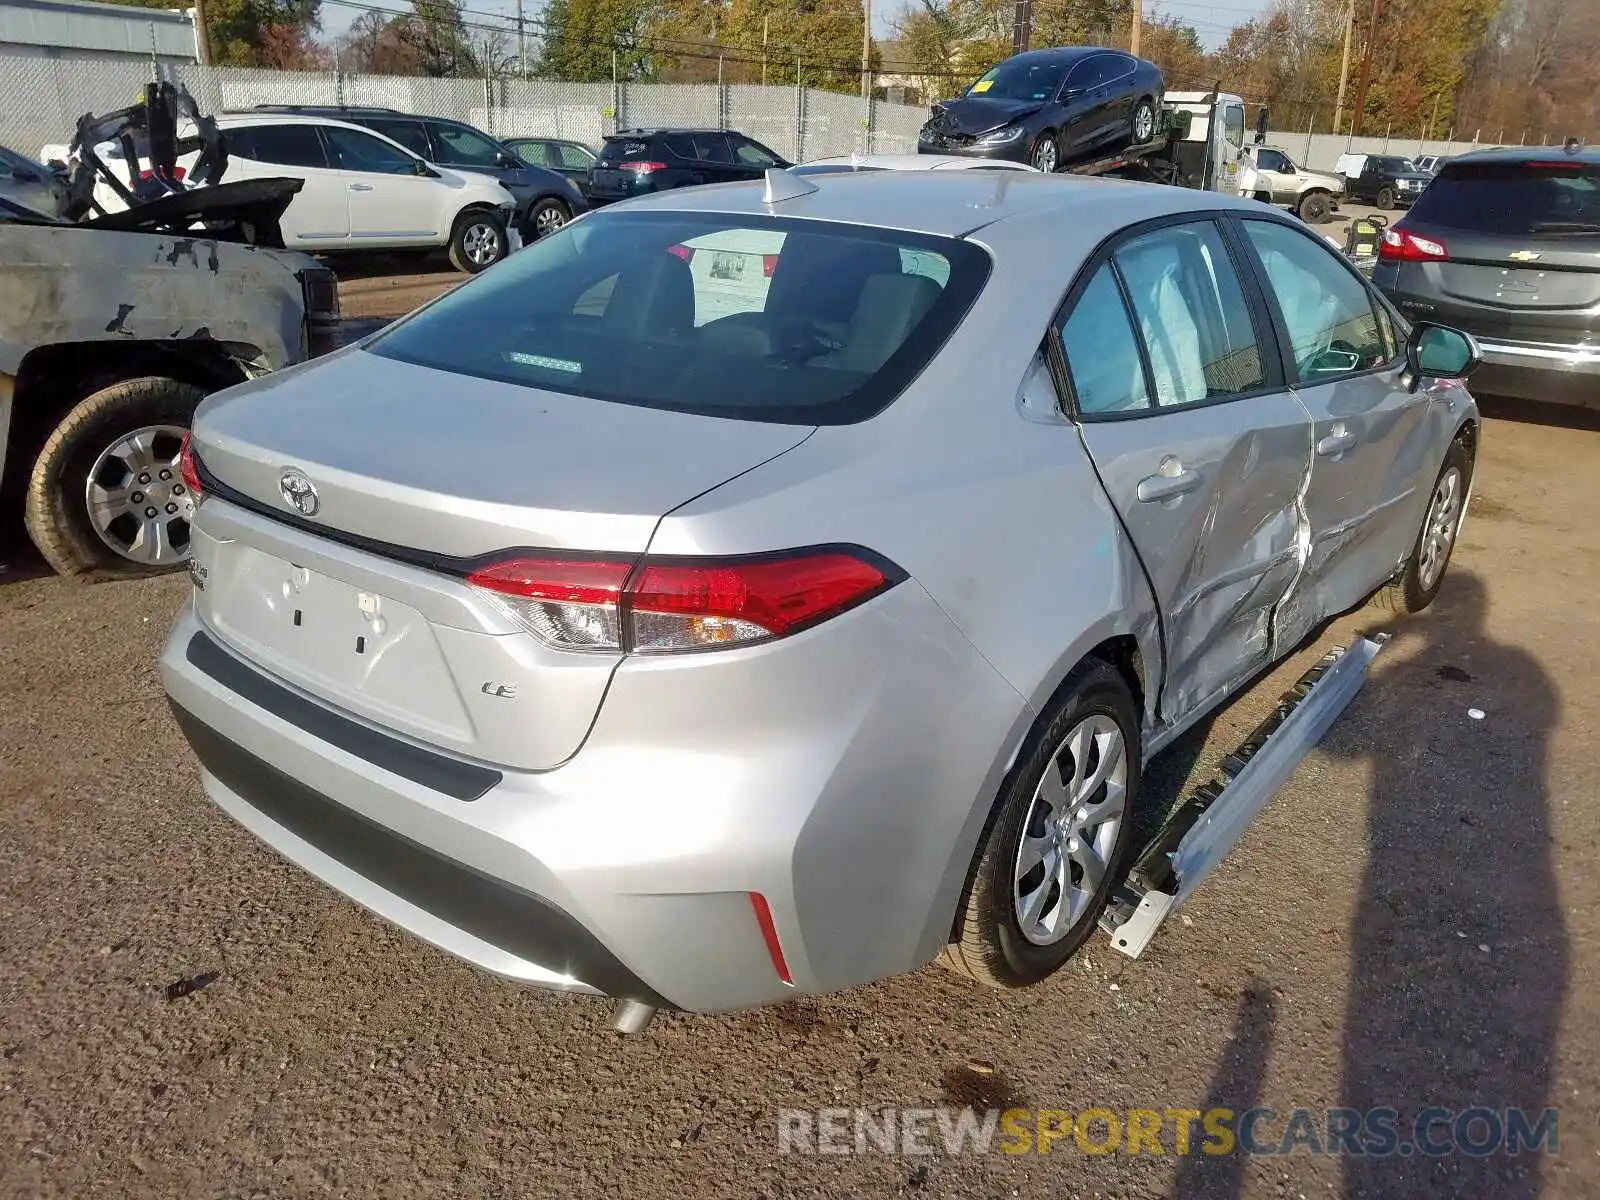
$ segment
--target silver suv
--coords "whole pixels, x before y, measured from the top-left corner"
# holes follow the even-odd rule
[[[1307,170],[1297,165],[1283,149],[1263,145],[1245,148],[1241,155],[1241,193],[1273,205],[1290,208],[1307,223],[1315,224],[1328,220],[1338,209],[1346,190],[1345,180],[1339,175]]]

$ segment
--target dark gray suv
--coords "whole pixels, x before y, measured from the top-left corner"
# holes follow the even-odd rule
[[[1533,148],[1474,152],[1447,162],[1407,215],[1385,231],[1372,279],[1409,319],[1447,324],[1476,335],[1484,360],[1474,379],[1475,392],[1600,408],[1600,150]]]
[[[326,116],[363,126],[392,139],[429,162],[444,167],[486,175],[499,181],[517,200],[516,226],[525,243],[552,232],[590,207],[581,189],[555,171],[526,162],[507,146],[466,123],[444,118],[409,114],[385,107],[264,105],[255,110]]]

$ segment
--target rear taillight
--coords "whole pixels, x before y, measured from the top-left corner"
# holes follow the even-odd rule
[[[620,163],[620,169],[638,174],[650,174],[667,168],[667,164],[656,161],[635,161]]]
[[[693,260],[695,251],[691,248],[676,243],[675,245],[668,247],[668,252],[678,258],[685,262],[692,262]]]
[[[176,166],[173,170],[171,178],[179,182],[185,181],[186,173],[186,169],[181,166]],[[156,173],[150,169],[144,169],[139,171],[139,178],[143,181],[151,180],[156,178]]]
[[[1379,259],[1385,261],[1404,261],[1419,262],[1448,260],[1449,256],[1446,246],[1437,240],[1419,236],[1399,226],[1392,226],[1384,231],[1378,253]]]
[[[785,636],[837,615],[887,589],[904,576],[890,564],[865,551],[847,547],[826,547],[751,558],[630,560],[562,557],[519,557],[471,572],[466,582],[495,596],[523,626],[547,643],[560,648],[663,653],[743,645]]]
[[[189,432],[185,432],[181,441],[180,458],[180,474],[184,485],[192,494],[194,500],[198,502],[202,496],[203,490]]]
[[[779,260],[779,256],[775,254],[763,255],[763,276],[768,279],[772,278]]]

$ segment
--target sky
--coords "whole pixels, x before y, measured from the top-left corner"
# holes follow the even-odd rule
[[[1258,15],[1267,8],[1272,0],[1177,0],[1144,0],[1147,17],[1173,15],[1194,26],[1205,48],[1213,51],[1222,44],[1231,28]],[[516,0],[465,0],[469,21],[496,23],[495,16],[500,14],[508,25],[515,19]],[[360,8],[341,3],[325,2],[322,9],[322,36],[331,38],[343,33],[361,12]],[[878,39],[892,36],[891,20],[903,7],[905,0],[873,0],[874,34]],[[374,7],[399,10],[409,7],[405,0],[369,0]],[[545,0],[525,0],[527,16],[531,18],[543,10]]]

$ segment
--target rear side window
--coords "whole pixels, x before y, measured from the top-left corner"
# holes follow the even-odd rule
[[[990,274],[987,253],[968,241],[774,217],[645,211],[594,213],[557,236],[541,239],[491,272],[404,321],[369,344],[370,352],[430,367],[539,389],[660,409],[793,424],[844,424],[868,418],[891,402],[937,352],[965,315]]]
[[[693,138],[695,157],[707,162],[731,165],[733,160],[728,145],[728,138],[721,134],[696,134]]]
[[[280,126],[260,126],[228,129],[225,134],[225,144],[230,154],[257,162],[302,167],[324,167],[328,165],[323,146],[315,127],[311,125],[284,125]]]
[[[559,157],[561,167],[570,170],[587,170],[595,160],[593,153],[581,146],[569,143],[557,143],[553,148]]]
[[[1101,266],[1080,295],[1058,333],[1066,359],[1078,412],[1089,415],[1149,409],[1150,403],[1138,346],[1110,263]]]
[[[1198,404],[1256,390],[1266,385],[1266,376],[1249,309],[1232,262],[1215,224],[1201,222],[1164,228],[1131,239],[1116,250],[1113,258],[1126,287],[1149,362],[1158,407]]]
[[[1313,384],[1382,366],[1390,356],[1368,291],[1343,263],[1315,239],[1275,222],[1248,220],[1243,223],[1247,236],[1264,268],[1268,284],[1276,300],[1289,335],[1296,382]]]
[[[1600,233],[1600,165],[1556,160],[1546,163],[1448,163],[1422,193],[1410,212],[1409,222],[1440,228],[1513,237]]]
[[[434,153],[429,145],[425,131],[420,122],[381,119],[362,122],[381,134],[402,145],[423,159],[431,159]]]

